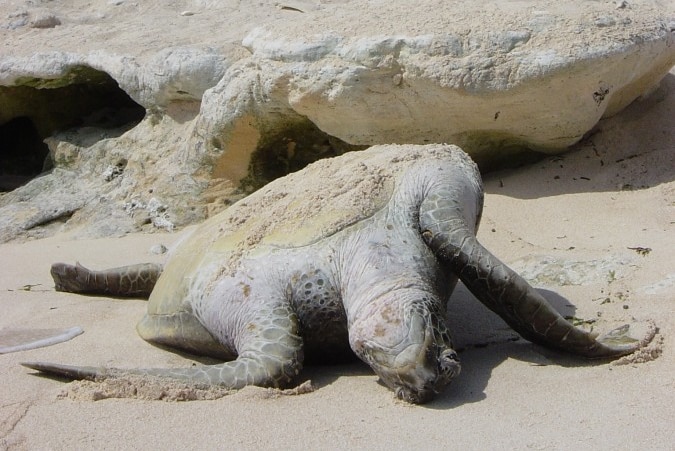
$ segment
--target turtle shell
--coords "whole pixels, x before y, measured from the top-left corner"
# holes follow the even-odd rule
[[[413,146],[409,145],[375,146],[363,151],[350,152],[338,157],[318,161],[297,172],[274,181],[201,224],[173,252],[150,298],[148,314],[169,314],[189,310],[187,302],[195,290],[209,289],[202,284],[195,284],[195,280],[210,280],[214,282],[223,274],[234,274],[242,258],[262,258],[274,249],[299,247],[315,243],[353,224],[370,217],[387,204],[399,179],[411,162],[426,159],[455,159],[464,164],[470,159],[458,147],[446,145]]]

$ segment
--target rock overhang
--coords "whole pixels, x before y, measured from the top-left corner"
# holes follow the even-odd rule
[[[302,31],[285,24],[255,29],[242,41],[256,58],[268,64],[261,73],[288,73],[288,101],[293,109],[309,118],[323,130],[350,143],[375,144],[385,142],[455,142],[465,146],[470,153],[481,154],[490,146],[495,153],[517,146],[553,153],[558,152],[577,141],[603,117],[613,115],[635,99],[653,89],[673,65],[674,34],[669,21],[658,12],[636,19],[635,12],[603,5],[595,14],[531,12],[530,22],[520,23],[515,19],[523,18],[523,11],[488,27],[426,28],[422,35],[386,35],[346,36],[328,32],[311,35],[312,29]]]
[[[106,130],[122,128],[126,130],[133,128],[145,116],[145,109],[133,101],[108,74],[86,66],[71,66],[56,78],[45,78],[30,76],[17,77],[12,86],[0,86],[0,137],[0,153],[3,164],[0,168],[0,180],[3,190],[14,187],[14,182],[19,184],[51,168],[55,165],[68,166],[66,161],[54,161],[55,156],[50,152],[47,144],[43,142],[54,134],[68,130],[95,127]]]
[[[81,177],[97,177],[96,187],[111,205],[147,205],[159,195],[178,226],[204,216],[275,177],[319,158],[375,144],[446,142],[460,144],[485,166],[511,160],[525,151],[559,153],[588,133],[600,119],[613,114],[654,88],[675,62],[675,14],[658,1],[591,2],[574,9],[551,1],[497,2],[420,2],[413,5],[393,2],[345,3],[302,2],[292,7],[265,1],[246,9],[227,3],[189,2],[195,14],[150,6],[135,16],[96,16],[90,19],[66,20],[52,29],[28,31],[54,37],[33,49],[0,56],[0,85],[32,84],[42,89],[60,82],[74,68],[88,68],[108,76],[148,114],[134,126],[102,142],[83,138],[74,144],[61,135],[47,139],[61,156],[82,155],[82,149],[99,162],[82,163],[80,169],[67,166]],[[82,45],[63,36],[82,26],[91,31],[105,23],[111,36],[126,20],[136,28],[125,38],[102,40],[97,31]],[[139,27],[140,14],[168,17],[185,29],[178,33],[149,20]],[[151,39],[155,46],[131,45],[136,33]],[[192,205],[186,217],[184,204],[189,197]],[[12,203],[10,195],[0,204]],[[216,13],[227,11],[219,21]],[[123,170],[114,170],[124,160]]]

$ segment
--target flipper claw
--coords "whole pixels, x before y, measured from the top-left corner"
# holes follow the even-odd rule
[[[93,367],[66,365],[47,362],[21,362],[22,366],[35,370],[46,375],[57,376],[73,380],[80,380],[84,379],[89,380],[93,380],[102,375],[100,369]]]
[[[607,347],[612,349],[625,351],[624,354],[630,354],[645,346],[653,340],[657,332],[657,328],[653,321],[633,323],[636,327],[626,324],[609,331],[598,338],[597,341]],[[646,326],[646,331],[640,329]]]

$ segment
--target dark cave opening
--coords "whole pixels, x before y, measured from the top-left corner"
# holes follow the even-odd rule
[[[146,109],[138,104],[106,73],[87,67],[79,66],[73,68],[60,78],[52,80],[27,78],[19,81],[16,86],[0,86],[0,182],[0,192],[6,192],[17,188],[53,167],[48,146],[42,141],[58,132],[85,127],[92,127],[111,131],[105,135],[111,137],[118,136],[137,125],[145,117]]]
[[[48,146],[44,143],[32,121],[26,117],[17,117],[0,126],[0,191],[9,191],[23,184],[46,169],[44,165],[49,152]]]

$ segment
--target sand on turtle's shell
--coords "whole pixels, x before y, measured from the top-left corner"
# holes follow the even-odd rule
[[[409,165],[407,163],[424,158],[450,159],[476,172],[479,179],[477,168],[459,148],[449,145],[429,145],[414,153],[409,147],[398,145],[372,146],[367,150],[348,153],[337,159],[318,160],[303,170],[277,179],[210,220],[212,227],[201,229],[208,232],[199,234],[197,240],[202,248],[210,241],[215,241],[219,237],[237,233],[236,247],[223,267],[224,272],[231,273],[237,268],[241,257],[263,242],[278,247],[290,248],[306,245],[331,235],[373,214],[387,202],[391,196],[397,179]]]

